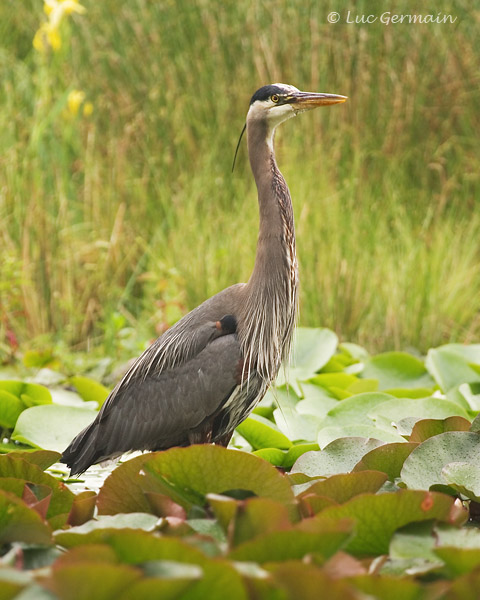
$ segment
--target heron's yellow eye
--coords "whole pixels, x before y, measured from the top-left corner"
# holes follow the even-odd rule
[[[275,94],[271,96],[271,101],[275,103],[278,103],[279,99],[279,96]]]

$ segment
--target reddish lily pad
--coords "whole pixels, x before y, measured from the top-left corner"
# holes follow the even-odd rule
[[[35,544],[48,545],[51,543],[51,530],[49,526],[40,516],[36,511],[30,508],[20,499],[7,492],[0,490],[0,545],[11,542],[23,542]]]
[[[324,480],[318,481],[313,484],[300,494],[299,498],[312,494],[329,498],[340,504],[346,502],[356,495],[367,493],[376,493],[387,479],[386,474],[378,471],[363,471],[360,473],[351,473],[334,475]]]
[[[381,471],[387,474],[389,480],[392,481],[399,476],[404,462],[411,452],[416,448],[418,444],[412,443],[390,443],[376,448],[365,454],[353,469],[354,472],[369,470]]]
[[[465,418],[458,416],[452,416],[445,419],[425,419],[418,421],[414,426],[410,438],[410,442],[422,443],[427,439],[448,431],[469,431],[471,426],[470,422]]]

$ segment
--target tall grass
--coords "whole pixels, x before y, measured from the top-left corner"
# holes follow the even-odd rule
[[[4,0],[0,6],[0,154],[0,351],[7,353],[13,334],[23,345],[54,338],[78,348],[104,343],[106,351],[113,351],[119,328],[137,327],[139,337],[152,337],[206,297],[235,282],[247,280],[253,264],[257,229],[256,194],[243,145],[234,175],[230,164],[251,93],[265,82],[284,81],[302,88],[349,95],[348,104],[310,113],[284,125],[277,136],[278,161],[290,185],[295,206],[301,278],[301,323],[331,327],[344,337],[376,350],[412,346],[422,350],[452,339],[470,341],[480,334],[480,218],[477,208],[480,197],[478,16],[466,2],[455,4],[455,25],[328,25],[326,17],[339,3],[275,1],[271,3],[131,0],[127,2],[85,0],[86,15],[70,17],[62,26],[62,48],[57,52],[37,53],[31,41],[43,17],[41,2]],[[68,114],[68,92],[79,88],[95,107],[92,116]],[[410,1],[398,0],[389,10],[398,13],[412,13]],[[356,14],[376,12],[362,1],[349,7]]]

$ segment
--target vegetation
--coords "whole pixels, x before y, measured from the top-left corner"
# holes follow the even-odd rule
[[[295,204],[302,286],[301,320],[304,325],[323,325],[374,350],[413,347],[422,351],[446,341],[470,341],[478,337],[480,322],[476,301],[480,290],[478,201],[480,186],[478,49],[475,18],[468,4],[456,2],[454,25],[329,25],[326,18],[334,3],[303,2],[299,5],[283,0],[273,3],[228,2],[219,7],[204,1],[154,2],[102,2],[66,3],[56,26],[37,0],[5,0],[1,3],[0,92],[0,357],[8,358],[17,345],[42,347],[53,342],[79,349],[99,347],[109,355],[119,351],[118,338],[135,329],[135,343],[151,338],[196,304],[225,286],[248,278],[254,259],[257,225],[256,195],[243,146],[233,175],[232,156],[251,92],[264,83],[279,80],[309,89],[343,93],[351,99],[343,106],[318,111],[284,126],[278,137],[278,159],[290,185]],[[401,0],[395,3],[396,13],[411,12],[411,3]],[[354,11],[374,10],[360,1]]]
[[[480,345],[451,344],[430,350],[425,361],[404,352],[389,352],[371,356],[358,344],[339,344],[334,332],[324,329],[299,329],[296,344],[296,362],[290,366],[290,390],[279,378],[275,391],[267,396],[236,432],[231,449],[206,444],[140,455],[123,462],[105,478],[105,470],[91,468],[82,481],[67,478],[66,465],[54,464],[72,437],[93,419],[109,390],[87,376],[66,377],[60,358],[55,370],[29,368],[29,380],[0,380],[0,422],[10,440],[2,443],[0,458],[0,598],[24,600],[161,598],[223,600],[225,593],[238,600],[318,599],[319,586],[328,587],[329,598],[391,600],[476,599],[480,582],[480,533],[478,527],[480,499],[480,417]],[[37,383],[50,379],[49,388]]]
[[[454,25],[327,24],[327,13],[340,9],[332,2],[210,3],[205,0],[103,2],[3,0],[0,10],[0,434],[0,600],[195,598],[273,600],[317,598],[321,588],[333,599],[476,600],[480,583],[480,421],[480,361],[478,296],[480,291],[478,198],[480,190],[478,50],[475,15],[464,2],[457,3]],[[257,224],[254,188],[243,147],[233,176],[230,162],[251,92],[271,80],[350,96],[346,106],[317,111],[283,128],[278,137],[278,159],[290,185],[295,204],[302,284],[301,321],[331,329],[299,329],[287,387],[284,374],[234,436],[231,449],[205,445],[140,455],[121,463],[111,474],[92,468],[83,480],[70,480],[59,454],[95,414],[119,374],[114,368],[193,306],[225,286],[248,277],[254,258]],[[392,12],[411,13],[408,0],[397,0]],[[352,11],[371,13],[373,5],[357,1]]]

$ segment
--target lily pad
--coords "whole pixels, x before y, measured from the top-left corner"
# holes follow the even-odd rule
[[[466,419],[462,417],[453,416],[445,419],[425,419],[416,422],[413,428],[409,439],[412,442],[420,443],[431,437],[450,431],[469,431],[470,427],[470,422]]]
[[[433,349],[429,350],[426,361],[426,365],[429,371],[441,389],[445,392],[449,391],[463,383],[469,383],[480,382],[480,374],[476,369],[471,366],[471,363],[480,364],[480,344],[467,346],[459,344],[449,344]]]
[[[461,462],[475,465],[480,463],[480,436],[475,433],[462,431],[458,432],[454,431],[444,433],[427,439],[414,450],[405,461],[401,473],[401,479],[410,489],[421,489],[428,490],[433,485],[445,485],[446,481],[442,473],[443,468],[451,462]]]
[[[357,463],[366,453],[382,444],[380,440],[353,437],[338,439],[332,442],[322,450],[308,452],[302,455],[296,462],[291,469],[291,473],[302,473],[310,477],[328,476],[340,473],[347,473],[351,471]]]
[[[88,521],[80,526],[72,527],[65,531],[60,531],[55,534],[55,541],[62,546],[69,548],[82,544],[90,544],[101,543],[113,530],[120,529],[136,529],[148,531],[152,531],[159,525],[159,519],[154,515],[143,513],[130,513],[110,516],[99,516],[97,519]]]
[[[338,343],[338,339],[335,333],[328,329],[316,328],[300,328],[296,330],[292,354],[293,359],[287,372],[288,381],[298,395],[301,396],[301,389],[297,382],[308,380],[328,362],[335,352]],[[284,385],[287,380],[282,370],[277,378],[276,385],[279,386]]]
[[[188,509],[194,504],[205,504],[205,494],[212,493],[222,494],[231,490],[248,490],[259,496],[270,498],[286,504],[293,503],[293,493],[287,479],[267,462],[251,454],[212,445],[198,445],[185,448],[175,448],[154,454],[143,465],[144,471],[150,475],[163,493],[171,497],[174,501]]]
[[[23,411],[18,420],[11,439],[39,448],[62,452],[79,432],[93,421],[97,413],[95,411],[51,404],[43,406],[36,406]]]
[[[36,511],[30,508],[20,499],[0,489],[0,545],[13,542],[22,542],[47,545],[51,544],[51,530],[47,523],[42,519]]]
[[[428,492],[409,490],[402,490],[393,494],[364,494],[353,498],[345,504],[329,507],[311,519],[312,523],[318,522],[320,527],[327,523],[333,523],[346,518],[351,519],[355,522],[354,536],[346,546],[346,550],[355,556],[387,554],[390,541],[395,531],[409,523],[425,521],[435,519],[450,522],[454,519],[454,498],[435,492]]]
[[[272,422],[256,414],[252,414],[237,427],[237,431],[247,440],[254,450],[258,450],[262,448],[272,448],[287,449],[291,447],[292,443]]]
[[[372,450],[363,456],[361,460],[355,465],[353,472],[372,470],[380,471],[387,474],[389,480],[393,481],[399,476],[405,460],[418,445],[414,443],[392,443],[380,446]]]
[[[305,555],[314,553],[325,560],[342,548],[351,536],[351,523],[343,522],[334,527],[325,526],[323,531],[314,532],[297,530],[277,531],[261,535],[240,545],[231,551],[229,557],[234,560],[243,561],[253,561],[262,564],[268,562],[296,559],[302,559]]]
[[[73,376],[70,380],[82,399],[87,402],[92,401],[98,402],[97,403],[100,408],[107,398],[110,392],[110,390],[98,382],[87,377],[81,376]]]
[[[379,383],[379,390],[385,390],[391,388],[428,388],[433,387],[434,382],[421,360],[409,354],[402,352],[387,352],[369,358],[364,361],[364,369],[360,375],[365,378],[377,379]]]

